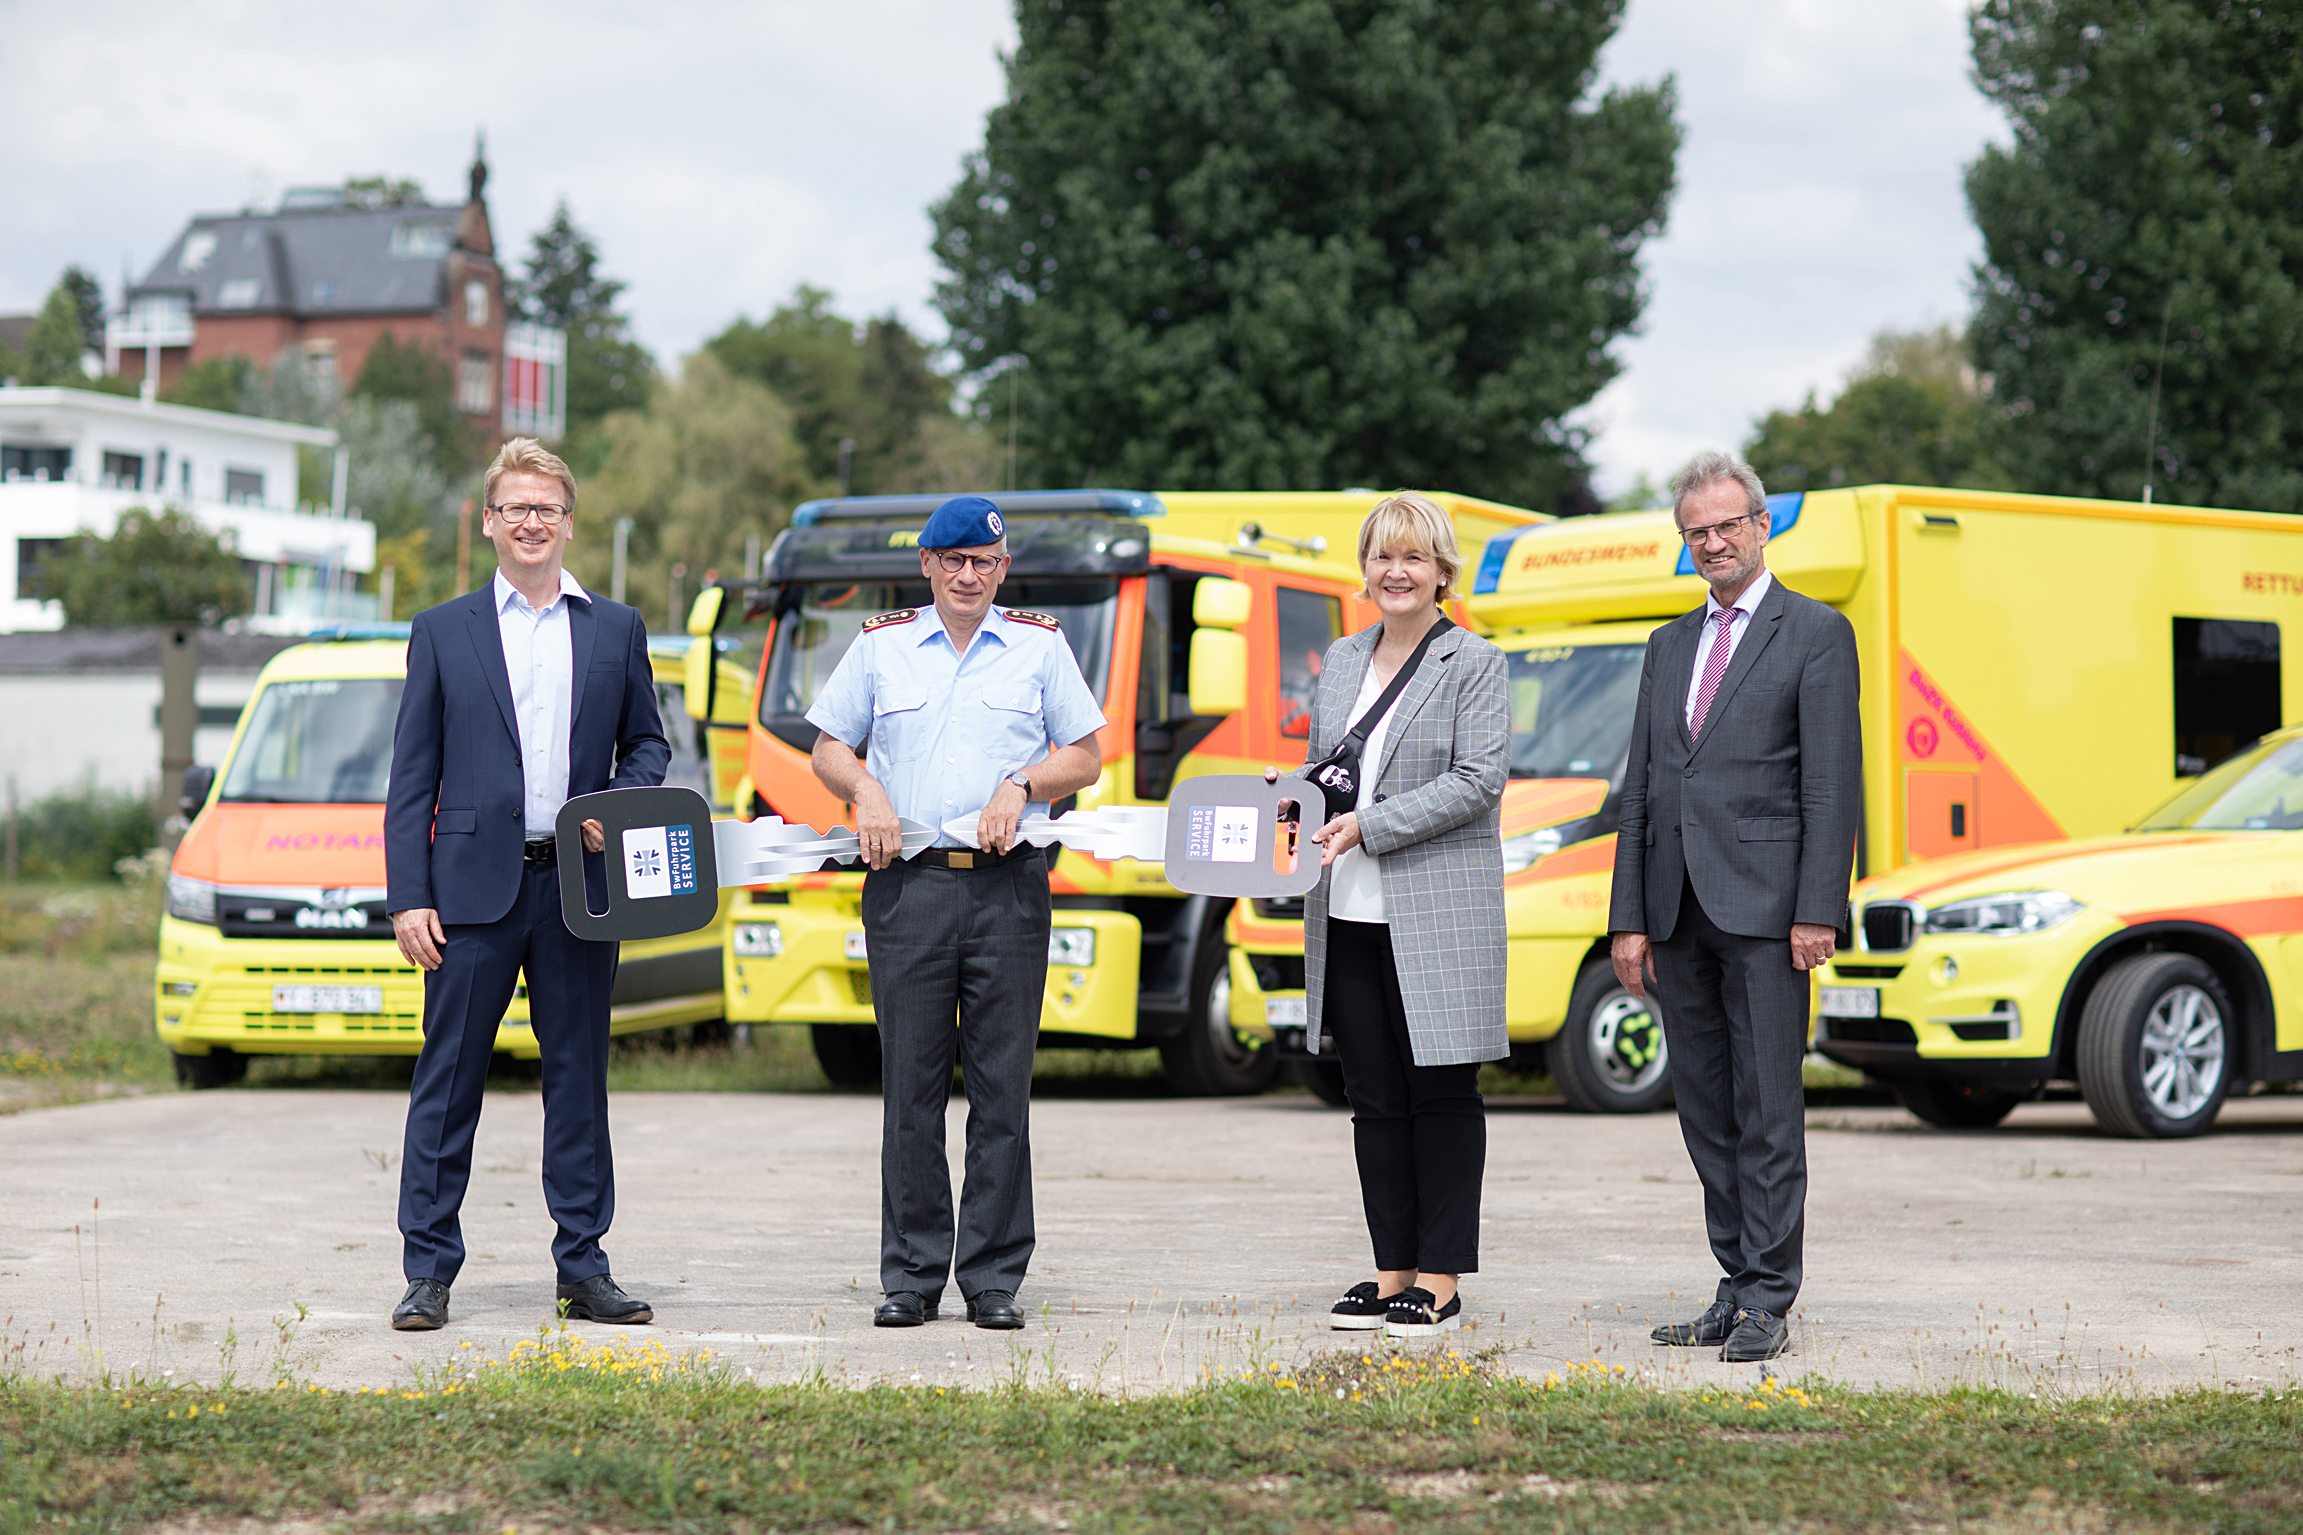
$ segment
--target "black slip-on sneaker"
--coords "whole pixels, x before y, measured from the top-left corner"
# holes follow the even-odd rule
[[[1392,1338],[1431,1337],[1458,1328],[1461,1318],[1461,1298],[1459,1293],[1442,1306],[1437,1305],[1431,1292],[1412,1285],[1391,1297],[1384,1325],[1386,1336]]]
[[[1331,1329],[1350,1331],[1375,1330],[1383,1328],[1393,1298],[1379,1297],[1379,1286],[1373,1282],[1362,1282],[1355,1285],[1336,1301],[1329,1315]]]

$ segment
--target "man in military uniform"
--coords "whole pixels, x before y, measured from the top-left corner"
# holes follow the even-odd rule
[[[1024,1325],[1015,1300],[1035,1245],[1028,1140],[1029,1084],[1046,976],[1051,901],[1044,854],[1014,837],[1028,802],[1052,801],[1095,783],[1102,769],[1096,731],[1106,722],[1055,619],[992,604],[1009,564],[1002,518],[992,500],[962,495],[940,505],[920,535],[920,565],[935,597],[932,608],[899,610],[869,619],[805,717],[819,729],[812,760],[819,779],[854,808],[868,874],[861,903],[883,1062],[881,1326],[914,1326],[935,1318],[947,1274],[956,1278],[971,1322],[995,1330]],[[964,1068],[969,1102],[964,1189],[955,1228],[944,1124],[956,1048]],[[977,818],[973,843],[953,836],[905,861],[898,817],[939,828],[964,815]],[[856,752],[868,741],[869,771]]]

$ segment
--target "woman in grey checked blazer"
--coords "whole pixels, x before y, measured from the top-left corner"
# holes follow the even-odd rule
[[[1477,1064],[1505,1057],[1505,926],[1498,810],[1508,771],[1510,724],[1506,660],[1495,645],[1451,627],[1434,636],[1417,672],[1365,741],[1356,810],[1334,817],[1315,834],[1326,870],[1306,906],[1307,1041],[1332,1036],[1353,1111],[1355,1151],[1378,1278],[1352,1287],[1330,1313],[1333,1326],[1415,1336],[1450,1330],[1460,1319],[1459,1275],[1475,1271],[1486,1135]],[[1383,623],[1338,641],[1328,652],[1314,698],[1309,760],[1325,758],[1370,708],[1440,618],[1462,568],[1450,520],[1429,498],[1405,491],[1380,502],[1362,526],[1358,550],[1368,592],[1383,614]]]

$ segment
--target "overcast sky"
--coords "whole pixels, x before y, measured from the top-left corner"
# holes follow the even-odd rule
[[[0,139],[0,312],[33,309],[66,262],[88,265],[115,295],[124,265],[141,275],[191,213],[269,204],[284,187],[381,172],[416,177],[436,201],[460,200],[475,128],[486,126],[498,247],[515,255],[562,196],[597,238],[645,343],[669,361],[742,314],[762,316],[802,281],[831,289],[844,313],[896,312],[936,336],[926,205],[949,185],[1003,85],[997,55],[1013,41],[1009,0],[704,0],[674,6],[403,3],[379,7],[133,0],[79,6],[0,0],[9,119]],[[1998,125],[1969,82],[1961,0],[1632,0],[1627,24],[1602,61],[1609,80],[1678,79],[1686,140],[1668,234],[1648,248],[1651,301],[1642,334],[1620,344],[1626,374],[1588,410],[1601,489],[1614,494],[1642,473],[1659,480],[1698,447],[1740,444],[1761,412],[1834,387],[1873,331],[1960,318],[1977,245],[1960,192],[1961,169]]]

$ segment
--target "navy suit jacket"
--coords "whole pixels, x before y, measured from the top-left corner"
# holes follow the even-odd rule
[[[406,680],[397,718],[385,818],[388,911],[433,907],[445,925],[495,922],[509,912],[521,886],[526,832],[521,747],[491,583],[420,613],[413,620]],[[607,789],[661,784],[670,756],[658,709],[643,623],[636,609],[595,596],[588,603],[568,598],[572,668],[569,797]]]

